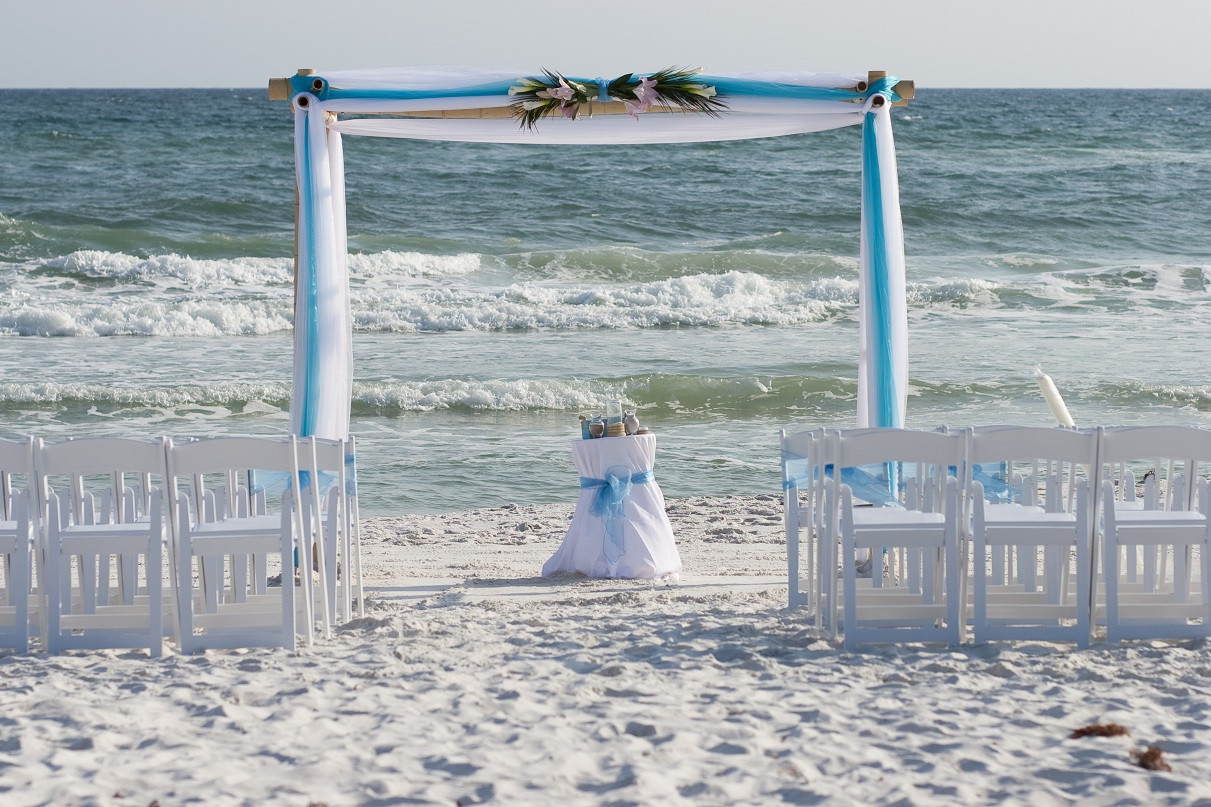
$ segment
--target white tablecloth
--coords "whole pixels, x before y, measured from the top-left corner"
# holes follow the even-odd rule
[[[622,503],[622,515],[612,525],[607,517],[593,514],[594,504],[601,491],[600,487],[582,487],[568,532],[556,553],[544,564],[542,574],[546,576],[562,572],[576,572],[597,578],[659,579],[679,574],[681,565],[672,530],[665,511],[663,494],[654,480],[633,484]],[[652,471],[655,457],[655,435],[648,434],[572,441],[574,460],[581,477],[602,480],[625,469],[634,475]]]

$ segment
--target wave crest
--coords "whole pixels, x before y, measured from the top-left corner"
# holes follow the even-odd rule
[[[293,284],[293,267],[290,259],[245,257],[233,259],[198,259],[175,254],[157,255],[145,258],[125,254],[94,250],[83,250],[46,261],[43,265],[64,275],[91,279],[120,281],[124,283],[141,283],[180,285],[190,289],[239,286],[287,286]]]
[[[172,336],[201,337],[235,335],[263,335],[291,330],[293,317],[288,300],[262,301],[186,301],[178,303],[122,301],[102,305],[52,306],[23,303],[10,307],[0,306],[0,330],[22,336],[78,337],[92,336]]]
[[[355,329],[370,332],[404,332],[566,330],[733,326],[795,326],[856,317],[858,285],[845,257],[765,255],[751,269],[725,268],[743,265],[745,256],[730,252],[710,260],[719,271],[685,272],[703,253],[647,253],[602,249],[542,255],[538,271],[530,261],[539,253],[493,256],[469,253],[449,255],[388,251],[350,256],[351,310]],[[278,258],[200,259],[174,254],[145,257],[83,249],[49,261],[5,265],[0,282],[0,333],[49,336],[192,336],[259,335],[290,331],[293,318],[292,261]],[[1149,293],[1134,296],[1132,305],[1168,305],[1174,294],[1203,290],[1207,283],[1204,267],[1143,266],[1035,274],[1009,282],[964,275],[965,270],[908,284],[908,304],[914,308],[1035,307],[1067,302],[1112,306],[1124,285]],[[565,255],[581,262],[610,258],[604,271],[550,268]],[[1107,289],[1090,299],[1089,290]]]

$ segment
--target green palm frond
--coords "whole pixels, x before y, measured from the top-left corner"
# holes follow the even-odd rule
[[[653,74],[649,77],[657,83],[654,88],[666,106],[675,106],[685,110],[717,117],[727,107],[714,88],[697,80],[700,71],[690,69],[670,67]]]
[[[645,80],[650,91],[647,98],[653,104],[716,117],[728,107],[714,87],[699,81],[699,71],[686,68],[669,67],[647,76],[636,77],[633,73],[624,74],[607,83],[606,92],[611,98],[619,101],[636,102],[640,97],[637,91]],[[558,113],[576,119],[583,104],[590,108],[598,96],[597,85],[568,79],[561,74],[544,68],[541,76],[521,78],[508,92],[516,97],[511,103],[513,114],[523,128],[534,129],[542,118]],[[554,97],[553,90],[568,97]]]

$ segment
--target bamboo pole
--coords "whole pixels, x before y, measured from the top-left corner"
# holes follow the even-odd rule
[[[402,118],[435,119],[498,120],[514,117],[514,108],[510,105],[503,106],[432,110],[417,110],[401,112],[368,112],[358,113],[359,117],[385,116]],[[579,116],[590,117],[601,115],[614,115],[629,114],[624,102],[602,102],[596,101],[589,104],[582,104],[578,112]],[[900,94],[903,100],[894,102],[893,106],[906,106],[909,99],[915,97],[915,89],[912,81],[900,81],[893,89]],[[652,106],[646,114],[655,113],[676,113],[686,111],[677,107],[665,106]],[[861,82],[853,88],[859,92],[864,92],[869,85]],[[882,106],[882,101],[877,99],[875,106]]]
[[[359,116],[386,115],[403,118],[470,119],[506,119],[514,116],[514,108],[510,105],[503,106],[434,110],[423,110],[382,113],[358,113]],[[594,102],[579,105],[578,115],[589,117],[600,115],[610,115],[629,114],[623,102]],[[684,112],[681,108],[661,105],[654,105],[648,109],[647,113],[661,113]]]
[[[454,119],[498,119],[512,116],[511,106],[438,110],[425,110],[402,113],[381,113],[386,114],[401,114],[406,117]],[[268,100],[289,100],[291,92],[291,78],[270,78],[268,86]],[[892,89],[902,98],[892,106],[906,106],[907,102],[915,98],[915,82],[911,80],[900,80]],[[594,102],[591,106],[591,114],[613,115],[627,113],[624,102]],[[852,89],[863,94],[875,80],[886,77],[886,71],[869,71],[867,80],[858,82]],[[682,111],[678,107],[652,106],[649,112],[669,112]],[[306,68],[298,70],[298,75],[305,76],[315,75],[315,69]],[[319,91],[323,89],[323,79],[316,78],[312,90]],[[590,114],[590,105],[582,105],[580,113]]]
[[[284,78],[270,78],[268,82],[268,98],[272,101],[290,99],[292,86],[290,77]],[[316,70],[311,68],[302,68],[297,71],[298,76],[312,76],[316,74]],[[317,78],[314,83],[312,89],[317,92],[323,89],[324,84],[323,79]]]
[[[289,78],[270,78],[268,84],[268,99],[272,101],[289,100],[290,90],[291,86]]]

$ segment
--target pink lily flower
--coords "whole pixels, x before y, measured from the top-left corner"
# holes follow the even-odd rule
[[[657,82],[649,77],[639,79],[639,85],[634,89],[635,101],[626,101],[626,111],[638,121],[638,114],[648,111],[655,101],[659,98],[659,94],[655,88]]]
[[[647,111],[658,98],[659,94],[655,89],[656,82],[647,76],[639,80],[639,85],[634,89],[635,99],[624,102],[626,110],[634,119],[638,120],[638,115]]]
[[[557,98],[566,103],[573,99],[575,92],[573,88],[560,78],[559,86],[548,90],[550,97]]]
[[[658,93],[655,88],[657,82],[649,77],[644,77],[639,80],[639,84],[634,91],[636,99],[639,103],[643,104],[645,112],[658,97]]]

